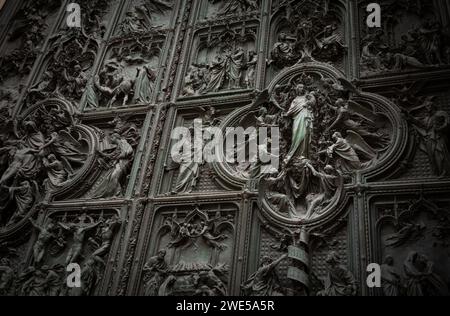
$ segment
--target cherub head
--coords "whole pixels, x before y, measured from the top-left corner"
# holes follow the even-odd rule
[[[48,157],[48,161],[51,162],[51,163],[56,161],[57,160],[55,155],[54,154],[50,154]]]
[[[430,96],[426,97],[426,98],[424,102],[425,108],[427,111],[428,112],[432,112],[434,107],[434,96]]]
[[[120,139],[120,135],[116,133],[113,133],[110,137],[111,143],[115,144],[119,144],[118,143]]]
[[[305,86],[302,84],[297,84],[295,88],[295,91],[298,96],[299,94],[299,96],[304,94],[305,90]]]
[[[157,258],[164,259],[167,253],[167,251],[165,250],[160,250],[157,255],[159,257]]]
[[[90,259],[87,259],[83,265],[83,268],[86,269],[90,268],[90,267],[94,266],[95,262],[96,261],[92,258],[88,258]]]
[[[23,124],[26,130],[29,131],[35,131],[37,130],[37,126],[36,123],[30,120],[28,120],[23,123]]]
[[[281,32],[279,35],[279,40],[282,41],[286,41],[287,39],[287,34],[285,32]]]
[[[335,105],[339,107],[345,107],[346,103],[345,103],[344,99],[340,98],[336,100]]]
[[[55,223],[51,220],[47,223],[46,228],[47,230],[51,231],[55,229],[56,228]]]
[[[262,117],[266,115],[268,111],[267,110],[265,107],[261,107],[259,111],[259,116]]]
[[[342,138],[342,134],[339,132],[335,132],[332,137],[334,141],[336,141]]]
[[[328,174],[332,174],[334,170],[334,168],[330,165],[326,165],[324,169],[325,173]]]

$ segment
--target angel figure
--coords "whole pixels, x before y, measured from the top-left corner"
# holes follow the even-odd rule
[[[178,223],[173,217],[171,223],[171,235],[174,241],[170,242],[168,247],[170,248],[174,247],[187,246],[195,242],[195,239],[202,238],[206,244],[213,248],[222,250],[225,246],[219,242],[223,241],[229,237],[225,234],[221,234],[217,229],[216,223],[222,219],[219,212],[215,218],[214,218],[201,221],[200,223],[192,224],[186,222],[182,223]]]
[[[58,132],[54,132],[51,134],[49,139],[47,139],[45,144],[40,148],[40,152],[45,152],[48,156],[53,155],[56,159],[56,155],[61,158],[61,162],[64,168],[69,174],[69,176],[75,174],[75,171],[72,165],[79,166],[83,165],[86,160],[87,156],[83,151],[83,149],[79,141],[78,141],[71,135],[65,131],[60,131]]]
[[[331,82],[331,86],[334,91],[342,98],[349,99],[351,99],[353,95],[359,96],[361,95],[361,91],[359,89],[356,85],[358,81],[354,81],[350,82],[345,78],[341,77],[337,79],[337,82]]]
[[[364,45],[362,49],[361,60],[361,64],[366,67],[369,71],[382,72],[386,70],[386,66],[384,64],[382,57],[382,53],[380,52],[374,52],[374,46],[377,44],[371,40]]]
[[[99,222],[91,224],[86,224],[85,221],[86,216],[79,216],[79,223],[72,223],[70,224],[58,222],[59,226],[73,234],[73,242],[69,251],[66,258],[66,266],[77,261],[81,255],[83,248],[86,235],[89,231],[97,227],[101,223]]]
[[[274,124],[277,117],[278,116],[272,116],[268,115],[268,111],[267,108],[263,107],[261,107],[255,117],[257,127],[265,127],[276,126]]]
[[[359,104],[351,100],[346,101],[340,97],[336,102],[335,105],[327,104],[327,106],[336,112],[337,116],[333,123],[327,128],[326,132],[335,130],[337,126],[341,126],[345,130],[350,130],[356,133],[363,138],[369,138],[375,142],[379,143],[379,147],[384,148],[389,142],[389,141],[384,134],[377,132],[371,132],[368,127],[357,121],[352,117],[357,117],[368,125],[381,128],[384,124],[384,122],[379,116],[368,110]]]
[[[426,230],[426,225],[423,223],[416,223],[404,220],[395,225],[396,232],[392,234],[387,236],[385,243],[387,247],[391,247],[396,248],[401,246],[408,242],[411,242],[419,239],[423,237]]]
[[[355,150],[346,139],[343,138],[341,133],[335,132],[332,137],[335,143],[328,148],[326,152],[330,158],[335,158],[338,168],[345,172],[350,172],[361,169],[362,165],[359,157]]]
[[[215,249],[222,250],[225,248],[225,245],[220,242],[229,238],[226,234],[220,234],[220,232],[216,230],[215,222],[220,218],[216,218],[214,219],[209,220],[205,223],[203,232],[200,234],[205,242],[207,244],[211,247]]]
[[[330,48],[334,47],[337,49],[345,49],[346,47],[343,43],[341,35],[338,32],[338,28],[337,24],[330,24],[332,25],[327,25],[322,32],[321,32],[315,37],[317,46],[320,50],[326,50]]]
[[[279,125],[277,120],[281,117],[280,113],[284,110],[279,104],[278,101],[270,96],[268,90],[263,90],[265,91],[260,92],[252,106],[253,111],[249,115],[253,115],[256,122],[257,127],[275,127]],[[244,121],[242,119],[241,123]]]

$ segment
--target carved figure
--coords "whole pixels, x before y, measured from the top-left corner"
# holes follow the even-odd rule
[[[319,296],[356,296],[357,292],[357,284],[351,272],[344,267],[340,265],[340,258],[336,252],[331,252],[327,257],[326,261],[327,265],[327,276],[325,280],[325,289],[317,294]]]
[[[271,258],[267,257],[262,258],[260,267],[249,279],[249,280],[242,285],[242,289],[245,295],[252,296],[284,296],[281,288],[279,278],[276,271],[276,267],[284,260],[289,256],[284,255],[276,260],[272,260]]]
[[[135,80],[129,77],[126,73],[122,66],[115,63],[109,62],[105,67],[103,73],[107,73],[108,71],[112,71],[112,74],[108,74],[108,78],[103,86],[100,81],[100,76],[95,76],[95,85],[99,91],[106,95],[109,98],[111,98],[107,105],[108,108],[113,106],[117,99],[123,97],[122,106],[126,106],[134,87]]]
[[[139,104],[141,103],[146,104],[151,104],[151,99],[153,92],[153,84],[156,79],[156,75],[148,66],[144,66],[138,69],[134,89],[134,93],[133,104]]]
[[[157,255],[149,259],[149,260],[145,265],[143,270],[147,273],[147,279],[145,286],[145,296],[158,296],[159,290],[165,279],[166,274],[168,269],[168,266],[165,260],[166,252],[165,250],[160,250]]]
[[[415,252],[411,252],[408,256],[404,263],[404,270],[406,277],[406,284],[405,282],[407,296],[439,296],[448,295],[448,288],[442,280],[433,270],[433,263],[425,255]]]
[[[0,295],[3,296],[10,296],[14,295],[16,276],[14,269],[12,267],[10,260],[6,258],[2,258],[1,260],[0,258]]]
[[[100,236],[101,238],[101,245],[92,253],[92,257],[98,257],[100,258],[107,254],[111,247],[112,242],[114,237],[116,227],[120,225],[121,224],[120,220],[116,217],[109,219],[104,223],[102,224]]]
[[[85,221],[85,216],[81,216],[78,218],[79,222],[77,223],[73,223],[69,224],[63,223],[58,223],[62,228],[72,233],[73,235],[73,241],[66,258],[66,265],[77,262],[82,253],[87,232],[98,226],[101,223],[99,222],[91,224],[87,224],[83,221]]]
[[[394,260],[392,256],[386,256],[384,263],[381,267],[381,280],[382,284],[383,292],[385,296],[400,296],[402,288],[401,279],[400,273],[396,269],[394,266]]]
[[[38,236],[36,241],[33,247],[33,251],[34,261],[35,265],[39,265],[42,261],[45,255],[46,249],[49,243],[52,239],[56,238],[56,226],[53,221],[49,220],[47,224],[42,226],[37,225],[31,218],[30,221],[31,223],[38,232]]]
[[[134,151],[129,142],[118,134],[115,133],[110,136],[110,141],[113,147],[102,152],[98,152],[101,158],[99,159],[100,164],[106,172],[101,182],[96,190],[92,193],[92,197],[97,199],[119,197],[123,192],[123,181],[128,169],[133,156]]]

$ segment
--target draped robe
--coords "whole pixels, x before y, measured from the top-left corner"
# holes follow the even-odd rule
[[[289,116],[293,116],[293,126],[292,143],[291,148],[287,156],[289,160],[296,156],[302,156],[307,158],[309,155],[311,136],[311,132],[313,128],[313,115],[308,106],[309,102],[306,96],[299,96],[295,98],[287,114]]]

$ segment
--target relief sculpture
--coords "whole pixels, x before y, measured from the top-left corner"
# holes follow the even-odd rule
[[[173,297],[184,305],[179,309],[201,308],[178,297],[249,297],[244,302],[271,296],[278,309],[277,297],[320,296],[450,296],[450,6],[446,0],[149,0],[0,0],[0,296],[116,296]]]
[[[387,117],[377,111],[366,101],[358,101],[361,97],[361,92],[351,83],[342,77],[336,79],[321,77],[316,73],[304,71],[282,85],[272,85],[274,90],[261,92],[247,109],[236,111],[227,121],[234,120],[233,115],[241,116],[240,121],[246,127],[270,126],[279,128],[282,138],[280,152],[280,170],[258,174],[262,169],[258,168],[258,164],[240,163],[233,165],[234,177],[243,181],[257,179],[261,191],[265,196],[261,198],[273,209],[284,217],[299,221],[311,220],[324,214],[330,205],[338,202],[345,181],[349,180],[355,171],[373,168],[385,157],[392,140],[392,125]]]
[[[162,221],[159,230],[160,250],[147,261],[143,269],[144,274],[143,285],[143,294],[147,296],[178,296],[182,295],[195,296],[228,296],[228,285],[230,259],[229,255],[232,250],[234,226],[234,216],[230,213],[218,211],[206,212],[198,209],[185,213],[184,219],[177,214],[167,214]]]

